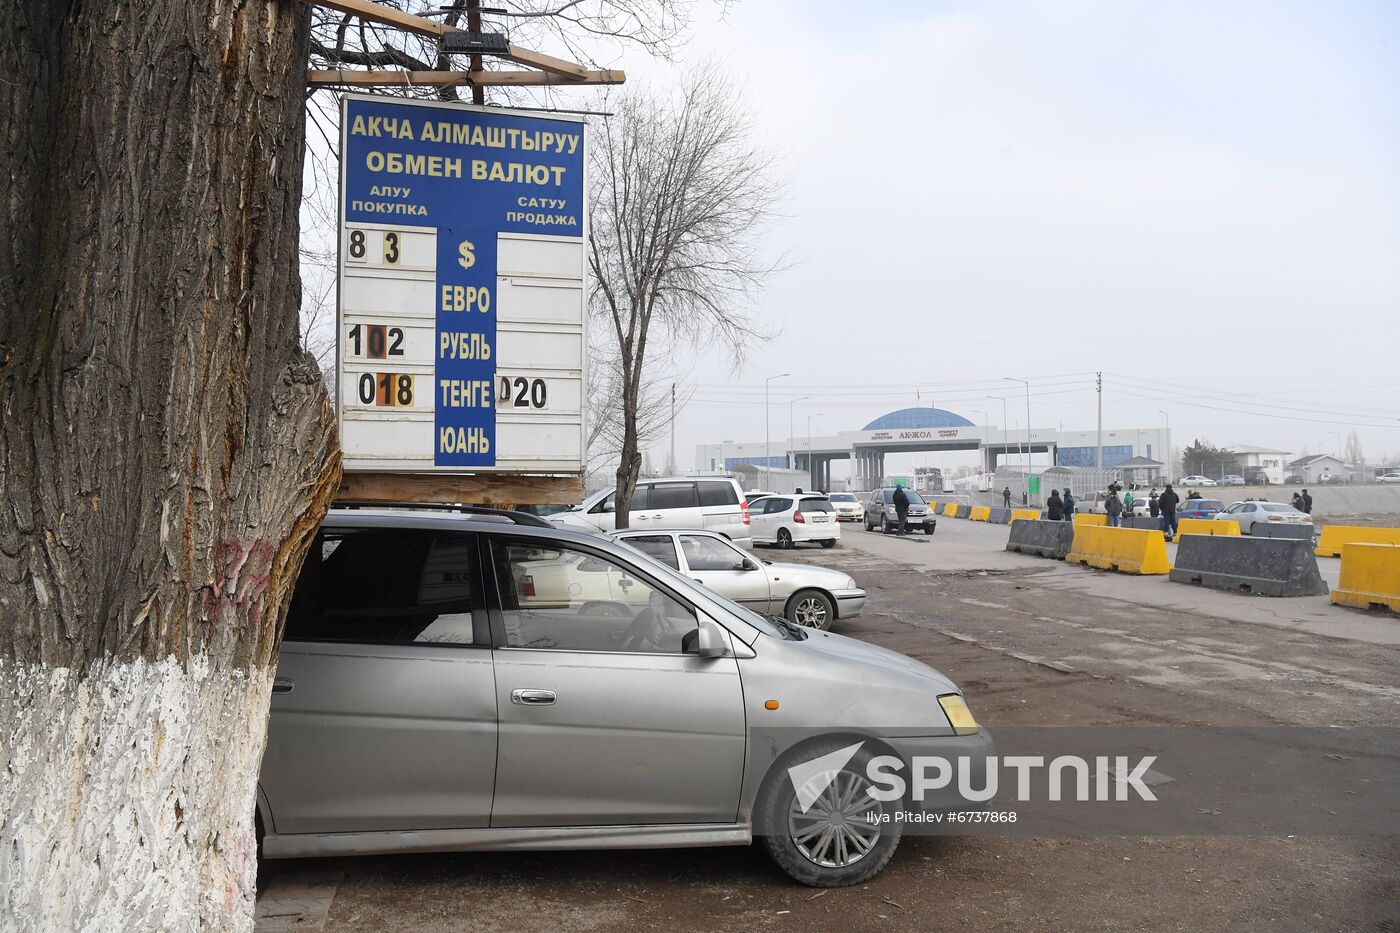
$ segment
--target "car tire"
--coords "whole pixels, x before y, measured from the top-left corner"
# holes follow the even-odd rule
[[[825,539],[820,542],[822,547],[828,549],[835,547],[836,543],[837,543],[835,539]]]
[[[935,532],[936,525],[932,523],[930,523],[925,525],[925,531],[926,535],[932,536]]]
[[[866,519],[862,519],[863,524],[865,532],[869,533],[873,532],[874,528],[872,524]]]
[[[777,533],[776,541],[777,545],[780,549],[792,549],[795,545],[792,536],[789,530],[785,528],[780,528]]]
[[[790,597],[784,609],[784,617],[797,625],[818,630],[828,630],[836,617],[835,605],[832,599],[823,592],[813,589],[800,590]]]
[[[844,749],[851,743],[840,740],[823,740],[806,747],[798,754],[786,756],[771,770],[755,804],[755,826],[771,858],[791,878],[805,885],[824,888],[844,887],[868,881],[886,866],[899,845],[903,827],[890,812],[899,802],[879,803],[869,800],[858,788],[861,783],[868,783],[867,768],[874,755],[865,746],[856,751],[806,810],[802,812],[788,768]],[[890,816],[889,821],[870,822],[862,817],[865,812],[878,812]],[[834,825],[822,817],[833,812],[842,812],[845,818]],[[841,808],[836,806],[843,794],[851,796],[858,803]],[[827,839],[824,829],[834,828],[837,832]],[[864,848],[852,861],[852,851]]]
[[[882,520],[882,532],[887,535],[892,533],[893,529],[891,523],[886,520]]]

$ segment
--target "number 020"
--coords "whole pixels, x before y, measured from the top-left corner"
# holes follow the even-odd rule
[[[523,408],[544,409],[547,404],[547,387],[545,381],[539,378],[531,379],[524,377],[512,377],[501,376],[498,394],[500,404],[515,408]]]

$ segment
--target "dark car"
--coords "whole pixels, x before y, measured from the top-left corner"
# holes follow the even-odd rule
[[[893,496],[896,487],[884,487],[867,494],[863,519],[866,532],[879,528],[888,534],[896,529],[898,522]],[[909,531],[921,529],[928,535],[935,534],[936,520],[932,510],[916,490],[904,487],[909,504],[906,526]]]
[[[1189,518],[1212,519],[1226,508],[1222,500],[1200,498],[1184,500],[1177,509],[1177,518]]]

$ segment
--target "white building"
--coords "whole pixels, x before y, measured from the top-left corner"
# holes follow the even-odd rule
[[[1327,454],[1318,454],[1300,458],[1288,464],[1288,473],[1300,476],[1302,485],[1315,484],[1321,482],[1323,477],[1339,474],[1347,475],[1346,464],[1338,458]]]
[[[1251,473],[1262,473],[1270,484],[1284,484],[1293,452],[1249,445],[1234,445],[1227,449],[1237,454],[1238,473],[1252,483],[1254,479]]]

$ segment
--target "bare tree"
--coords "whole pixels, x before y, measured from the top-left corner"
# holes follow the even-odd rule
[[[1347,436],[1345,446],[1344,459],[1347,464],[1356,467],[1362,467],[1365,463],[1365,455],[1357,431],[1353,429]]]
[[[620,96],[615,115],[601,120],[593,142],[590,182],[591,234],[589,261],[594,278],[590,293],[590,312],[615,342],[619,398],[614,414],[621,437],[618,453],[616,512],[617,527],[625,527],[642,459],[641,447],[650,411],[646,391],[649,356],[654,336],[675,346],[726,346],[738,367],[743,358],[745,341],[759,333],[750,309],[765,280],[780,264],[760,255],[758,235],[775,216],[781,187],[769,170],[773,157],[755,144],[748,115],[735,88],[716,75],[692,73],[674,95],[640,92]]]

